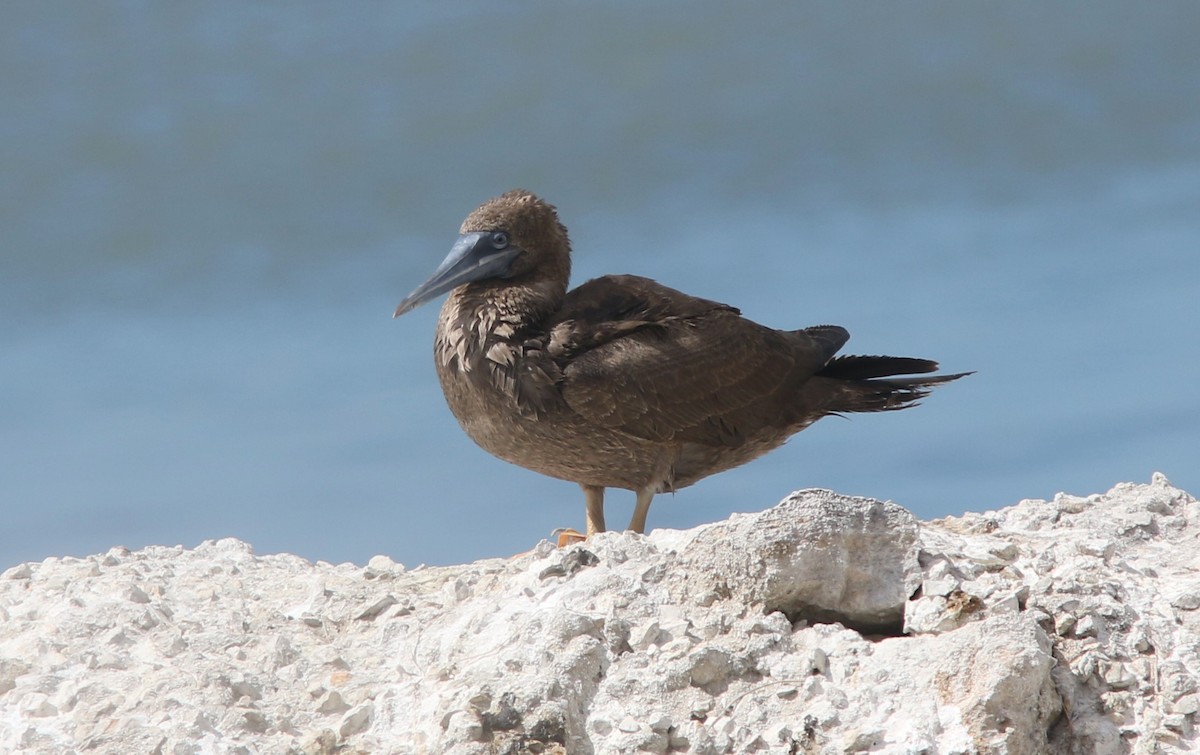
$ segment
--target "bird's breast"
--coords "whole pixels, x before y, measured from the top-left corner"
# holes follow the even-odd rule
[[[453,309],[448,317],[444,312],[435,342],[436,371],[449,407],[468,436],[487,452],[504,460],[550,476],[586,484],[634,489],[669,479],[673,453],[671,449],[593,424],[570,408],[560,392],[561,369],[546,347],[545,338],[495,317],[458,317]]]

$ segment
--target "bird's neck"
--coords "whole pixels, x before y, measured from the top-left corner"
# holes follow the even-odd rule
[[[501,352],[508,350],[515,354],[522,351],[521,345],[528,339],[542,333],[553,316],[561,308],[566,286],[544,282],[517,286],[502,286],[483,284],[468,284],[452,291],[441,310],[436,340],[436,353],[439,364],[466,373],[472,372],[484,360],[503,359]]]
[[[505,281],[493,281],[464,285],[450,294],[443,309],[442,323],[472,331],[477,338],[496,337],[506,340],[513,337],[525,337],[531,332],[541,330],[546,322],[561,308],[565,293],[565,285],[547,280],[542,280],[513,285],[504,285]]]

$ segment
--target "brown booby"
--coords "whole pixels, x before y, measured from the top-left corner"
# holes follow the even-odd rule
[[[896,410],[914,406],[934,386],[969,374],[911,376],[937,370],[932,360],[883,356],[834,356],[850,337],[843,327],[824,325],[789,331],[769,328],[743,318],[735,307],[685,294],[646,278],[630,275],[601,276],[568,291],[571,245],[554,206],[519,188],[484,202],[464,219],[458,239],[434,274],[399,304],[396,317],[449,290],[438,321],[434,349],[437,374],[450,408],[467,434],[489,453],[518,466],[581,485],[585,496],[587,535],[605,530],[603,489],[622,488],[636,492],[636,505],[629,529],[642,533],[654,494],[684,488],[710,475],[739,466],[783,444],[791,436],[826,415]]]

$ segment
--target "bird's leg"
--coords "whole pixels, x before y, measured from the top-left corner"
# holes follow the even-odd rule
[[[586,509],[586,532],[588,537],[605,530],[604,507],[604,488],[599,486],[580,485],[585,495]]]
[[[652,487],[637,491],[635,508],[628,529],[637,533],[644,533],[647,515],[652,501],[655,495],[655,491]]]
[[[557,545],[561,548],[584,540],[599,532],[605,531],[604,510],[604,488],[600,486],[593,486],[580,484],[585,496],[586,508],[586,535],[571,528],[554,530],[557,537]]]

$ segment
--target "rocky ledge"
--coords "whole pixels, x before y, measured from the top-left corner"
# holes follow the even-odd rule
[[[922,523],[896,504],[806,489],[771,509],[686,531],[658,530],[647,536],[611,532],[559,551],[545,542],[522,556],[453,567],[408,569],[380,555],[364,567],[310,562],[288,555],[258,556],[237,540],[48,560],[9,568],[0,579],[0,753],[743,753],[1182,753],[1197,750],[1200,667],[1200,503],[1157,475],[1149,485],[1121,484],[1106,494],[1025,501],[1004,510]]]

